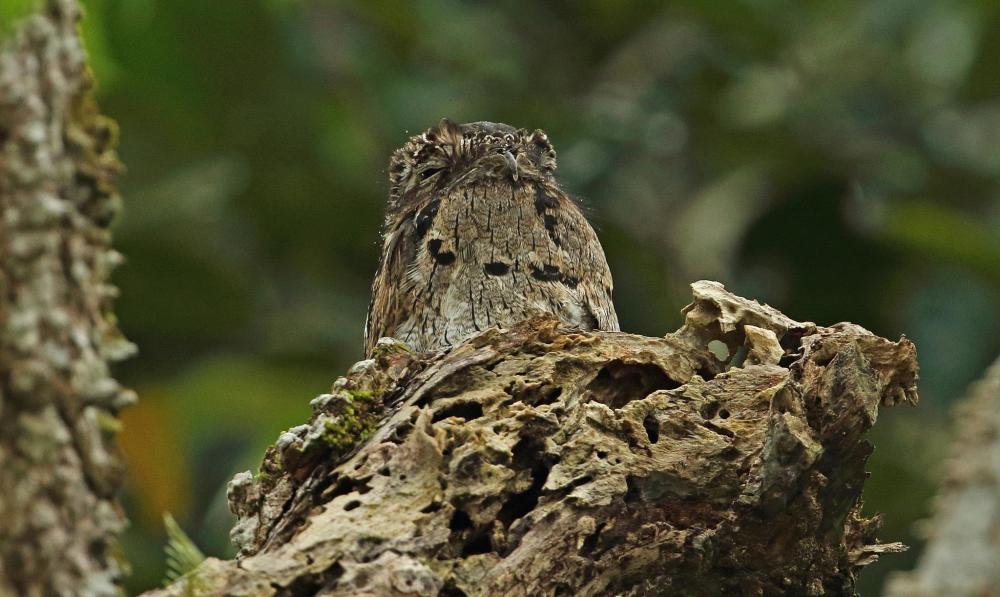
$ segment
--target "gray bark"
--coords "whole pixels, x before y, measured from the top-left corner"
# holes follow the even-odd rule
[[[942,595],[968,597],[1000,594],[1000,358],[987,371],[982,379],[971,387],[967,397],[956,409],[956,438],[947,474],[940,488],[933,517],[926,526],[929,530],[928,541],[914,571],[891,576],[885,595],[892,597],[928,597]]]
[[[0,595],[112,595],[120,592],[116,584],[123,570],[114,542],[125,521],[115,496],[121,482],[121,465],[114,446],[120,408],[135,398],[109,375],[108,363],[128,355],[133,347],[120,335],[110,311],[115,291],[108,276],[121,257],[111,249],[108,226],[119,206],[113,181],[120,168],[114,153],[114,124],[100,116],[89,96],[91,81],[76,29],[80,11],[74,0],[51,0],[23,20],[0,46],[0,489]]]
[[[682,329],[661,339],[614,332],[579,332],[550,320],[531,320],[507,330],[489,330],[446,352],[413,354],[395,342],[381,341],[371,360],[360,362],[325,395],[314,400],[311,422],[284,432],[266,454],[257,476],[244,472],[230,483],[230,503],[240,519],[232,534],[241,554],[237,561],[208,560],[185,577],[151,595],[522,595],[682,595],[735,594],[852,595],[859,569],[900,545],[878,543],[877,522],[862,516],[860,499],[871,446],[863,439],[882,406],[916,401],[915,347],[905,338],[893,343],[850,323],[826,327],[794,321],[769,307],[729,294],[719,283],[698,282]]]

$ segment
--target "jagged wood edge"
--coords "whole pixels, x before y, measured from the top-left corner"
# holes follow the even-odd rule
[[[665,338],[561,329],[556,321],[535,320],[506,331],[490,330],[447,353],[414,356],[392,343],[335,384],[334,393],[315,400],[312,423],[289,431],[269,451],[258,478],[239,476],[231,486],[231,500],[241,519],[234,536],[246,555],[237,562],[210,561],[162,594],[195,587],[203,594],[305,594],[321,591],[331,594],[599,594],[610,590],[630,594],[695,594],[726,589],[851,595],[858,568],[899,545],[879,545],[873,536],[878,522],[860,516],[860,495],[869,445],[861,439],[876,418],[879,405],[915,400],[916,352],[905,338],[893,344],[849,323],[825,328],[790,320],[769,307],[732,295],[716,282],[698,282],[684,328]],[[713,339],[742,350],[742,366],[728,368],[705,349]],[[490,377],[498,371],[516,381],[509,389],[490,387]],[[361,448],[345,440],[344,425],[363,438]]]

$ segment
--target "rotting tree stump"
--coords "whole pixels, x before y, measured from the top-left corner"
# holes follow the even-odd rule
[[[229,484],[230,504],[240,519],[232,534],[241,554],[235,561],[210,560],[155,595],[470,595],[559,595],[854,594],[856,574],[882,552],[899,550],[899,544],[879,544],[875,536],[878,522],[860,515],[864,465],[873,448],[863,439],[883,405],[917,401],[915,348],[908,339],[891,342],[850,323],[825,327],[794,321],[767,306],[732,295],[716,282],[697,282],[683,328],[663,338],[567,329],[553,320],[533,319],[508,330],[490,329],[446,352],[413,355],[401,344],[383,339],[373,359],[360,362],[326,394],[314,400],[311,422],[285,432],[267,452],[258,474],[242,473]]]

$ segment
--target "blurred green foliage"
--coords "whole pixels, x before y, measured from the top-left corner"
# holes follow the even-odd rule
[[[587,207],[603,241],[616,279],[616,301],[624,329],[657,336],[676,327],[690,281],[707,276],[779,307],[791,316],[826,323],[850,319],[890,338],[904,333],[917,341],[922,365],[921,408],[887,413],[877,430],[866,499],[871,510],[887,513],[883,538],[920,546],[912,524],[926,513],[948,442],[947,406],[1000,350],[1000,40],[1000,4],[988,0],[678,1],[326,1],[83,0],[88,13],[82,25],[104,110],[121,124],[126,211],[117,228],[117,244],[129,260],[117,275],[121,324],[142,353],[119,372],[144,400],[126,415],[125,451],[133,474],[127,499],[133,524],[124,544],[134,566],[130,590],[154,586],[163,575],[161,513],[170,510],[207,554],[227,555],[224,483],[238,470],[255,467],[266,444],[308,415],[308,402],[360,356],[368,286],[376,266],[388,154],[413,134],[447,116],[460,121],[491,120],[547,130],[560,154],[560,177]],[[912,565],[917,551],[886,558],[863,575],[864,594],[874,594],[888,571]]]
[[[22,17],[32,12],[38,4],[38,0],[0,0],[0,36],[10,33],[14,24]]]

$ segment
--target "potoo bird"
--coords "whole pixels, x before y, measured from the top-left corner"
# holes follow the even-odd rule
[[[413,137],[392,155],[389,168],[390,190],[383,232],[383,245],[367,319],[365,353],[370,356],[379,337],[392,336],[419,351],[451,346],[490,326],[506,327],[537,314],[548,314],[578,329],[619,330],[619,326],[612,300],[612,279],[602,246],[580,209],[555,181],[556,154],[543,130],[530,132],[499,123],[481,122],[459,125],[445,118],[437,126]]]

